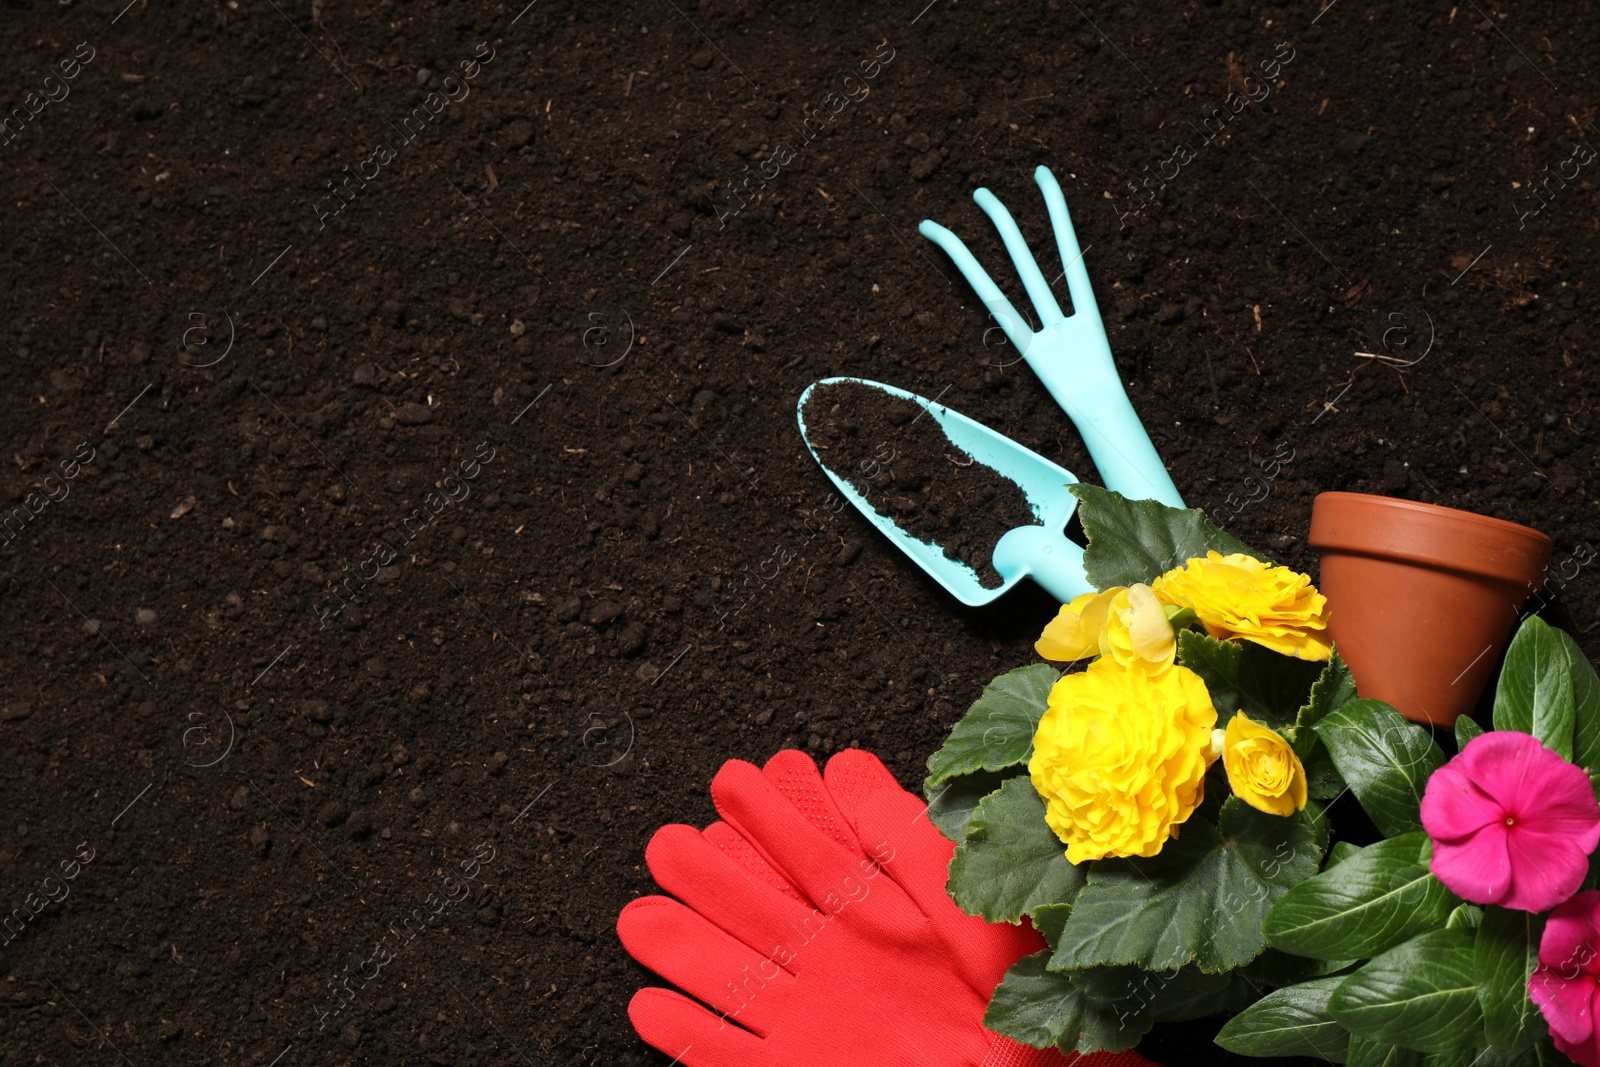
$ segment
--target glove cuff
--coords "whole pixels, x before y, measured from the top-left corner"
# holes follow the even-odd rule
[[[1116,1053],[1098,1052],[1085,1055],[1065,1055],[1054,1048],[1038,1049],[1017,1042],[1004,1036],[997,1035],[980,1067],[1065,1067],[1070,1064],[1074,1067],[1155,1067],[1151,1062],[1135,1051]]]

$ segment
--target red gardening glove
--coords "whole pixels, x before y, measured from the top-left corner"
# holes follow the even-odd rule
[[[630,903],[619,918],[618,933],[631,955],[705,1003],[662,989],[643,989],[630,1004],[630,1018],[645,1041],[690,1067],[1055,1067],[1077,1060],[1078,1067],[1135,1067],[1149,1063],[1135,1053],[1068,1058],[1053,1050],[1035,1050],[995,1035],[981,1026],[989,995],[1012,962],[1045,946],[1034,931],[966,916],[945,896],[944,883],[953,846],[928,821],[922,801],[902,790],[876,757],[857,751],[841,752],[830,761],[825,782],[808,756],[793,750],[776,755],[764,772],[739,760],[725,764],[712,785],[713,800],[726,820],[701,833],[688,826],[664,826],[651,841],[646,857],[657,882],[682,900],[649,896]]]

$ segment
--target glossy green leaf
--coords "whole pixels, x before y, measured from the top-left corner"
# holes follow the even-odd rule
[[[1314,729],[1326,746],[1334,763],[1377,827],[1388,837],[1420,829],[1420,801],[1429,775],[1444,763],[1444,755],[1426,731],[1402,718],[1392,707],[1378,700],[1355,700],[1315,724]]]
[[[1022,958],[1010,968],[994,992],[982,1022],[986,1028],[1038,1049],[1054,1045],[1063,1052],[1121,1051],[1133,1047],[1153,1023],[1153,1008],[1133,997],[1113,1002],[1092,997],[1079,990],[1067,975],[1047,970],[1048,950]]]
[[[998,791],[1008,778],[1015,776],[1015,772],[978,772],[974,774],[952,777],[934,786],[924,781],[924,796],[929,801],[928,816],[943,836],[959,844],[965,838],[970,817],[984,798]]]
[[[1468,716],[1463,715],[1456,720],[1454,727],[1454,733],[1457,744],[1458,751],[1463,748],[1472,740],[1485,732],[1477,722]]]
[[[1329,997],[1344,979],[1332,976],[1273,991],[1228,1021],[1215,1038],[1216,1044],[1229,1051],[1248,1056],[1307,1056],[1335,1063],[1345,1063],[1350,1034],[1331,1017],[1328,1010]]]
[[[1255,720],[1279,729],[1290,727],[1322,669],[1320,664],[1284,656],[1249,642],[1220,641],[1202,633],[1186,630],[1178,634],[1178,662],[1196,673],[1205,683],[1218,713],[1218,725],[1223,726],[1237,710],[1243,710]]]
[[[947,891],[963,910],[991,922],[1016,922],[1039,905],[1072,902],[1084,884],[1084,872],[1065,860],[1065,847],[1045,822],[1045,805],[1026,776],[1008,779],[999,791],[983,799],[970,819],[965,840],[958,846],[950,865]]]
[[[1226,971],[1248,962],[1263,950],[1262,921],[1284,892],[1316,871],[1326,842],[1326,825],[1314,805],[1290,819],[1264,814],[1230,796],[1221,807],[1220,829],[1194,815],[1183,826],[1179,837],[1168,842],[1157,856],[1148,859],[1104,860],[1091,865],[1087,886],[1078,896],[1050,965],[1057,969],[1075,969],[1099,965],[1135,964],[1153,971],[1170,970],[1191,962],[1208,972]]]
[[[1555,1051],[1546,1038],[1544,1048],[1537,1046],[1519,1054],[1507,1054],[1490,1047],[1479,1044],[1451,1051],[1421,1054],[1418,1067],[1572,1067],[1572,1062]]]
[[[1569,660],[1573,695],[1575,733],[1572,761],[1589,771],[1591,780],[1600,781],[1600,676],[1571,636],[1564,631],[1555,628],[1554,632]]]
[[[1266,557],[1221,531],[1197,509],[1172,509],[1153,500],[1129,500],[1118,493],[1082,482],[1068,487],[1081,503],[1077,512],[1089,542],[1082,557],[1088,580],[1097,590],[1148,582],[1196,557],[1204,557],[1212,548],[1224,554],[1242,553],[1269,562]]]
[[[1323,959],[1367,958],[1401,943],[1420,932],[1443,924],[1459,901],[1429,870],[1432,846],[1425,832],[1418,831],[1378,842],[1290,889],[1266,917],[1265,932],[1269,945],[1291,953]]]
[[[1575,712],[1572,664],[1556,631],[1536,616],[1529,616],[1513,637],[1506,654],[1495,693],[1493,721],[1497,730],[1514,730],[1532,734],[1549,747],[1568,759],[1572,758]]]
[[[1484,1018],[1485,1034],[1492,1045],[1507,1052],[1518,1053],[1530,1048],[1544,1028],[1540,1013],[1528,997],[1527,982],[1538,962],[1538,952],[1545,921],[1544,916],[1521,911],[1487,906],[1476,932],[1473,963],[1478,1002]]]
[[[1358,846],[1345,839],[1334,843],[1329,849],[1326,866],[1330,868],[1358,854],[1364,850],[1362,846]]]
[[[1346,1062],[1347,1067],[1416,1067],[1422,1061],[1422,1054],[1413,1050],[1370,1039],[1360,1035],[1353,1035],[1349,1043]]]
[[[1443,1052],[1482,1043],[1483,1028],[1473,971],[1475,931],[1457,928],[1428,931],[1376,957],[1342,981],[1327,1004],[1330,1014],[1350,1031],[1378,1040],[1426,1052]]]
[[[942,747],[928,758],[928,783],[935,786],[954,776],[982,771],[1000,771],[1027,762],[1032,752],[1032,737],[1047,707],[1049,691],[1062,672],[1049,664],[1035,664],[1010,671],[992,680],[975,703],[953,729]]]

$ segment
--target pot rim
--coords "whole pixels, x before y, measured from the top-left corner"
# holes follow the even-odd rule
[[[1497,518],[1439,504],[1425,504],[1421,501],[1408,501],[1397,496],[1381,496],[1375,493],[1343,493],[1328,490],[1328,493],[1318,493],[1312,501],[1312,510],[1323,500],[1341,506],[1370,507],[1375,510],[1388,509],[1406,510],[1422,517],[1433,517],[1444,522],[1467,522],[1514,537],[1524,537],[1539,545],[1555,545],[1546,532],[1501,518]]]
[[[1325,491],[1315,497],[1308,544],[1322,555],[1330,551],[1411,562],[1446,570],[1539,586],[1554,544],[1549,536],[1529,526],[1453,508],[1373,494]],[[1357,531],[1346,528],[1349,517],[1378,521],[1373,528]],[[1423,548],[1417,543],[1431,533],[1444,544]]]

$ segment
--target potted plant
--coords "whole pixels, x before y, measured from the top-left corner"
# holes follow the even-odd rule
[[[1128,1049],[1156,1023],[1235,1012],[1216,1040],[1238,1054],[1313,1056],[1350,1065],[1498,1065],[1575,1061],[1600,1067],[1600,1039],[1589,1007],[1600,981],[1600,882],[1588,859],[1600,838],[1600,808],[1586,767],[1600,766],[1600,680],[1569,636],[1530,618],[1512,641],[1496,695],[1493,732],[1459,718],[1460,755],[1449,761],[1430,735],[1383,701],[1358,694],[1322,590],[1211,526],[1202,515],[1075,485],[1088,544],[1084,564],[1097,591],[1066,604],[1036,646],[1044,659],[1088,661],[1081,671],[1037,663],[996,678],[929,761],[930,816],[957,845],[946,889],[960,907],[993,921],[1032,922],[1049,947],[1016,963],[993,992],[984,1025],[1017,1041],[1067,1052]],[[1349,792],[1383,838],[1362,848],[1339,836],[1323,805]]]

